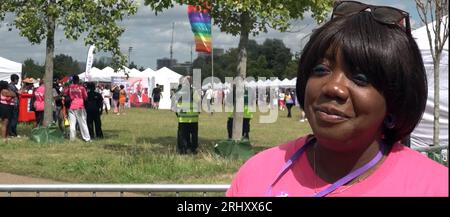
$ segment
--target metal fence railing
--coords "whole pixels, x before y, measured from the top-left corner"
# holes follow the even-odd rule
[[[123,197],[125,192],[134,192],[147,193],[150,198],[154,192],[164,192],[173,193],[178,197],[183,192],[193,192],[202,193],[206,198],[207,193],[216,192],[224,192],[228,189],[230,185],[222,184],[0,184],[0,192],[5,192],[7,197],[11,197],[13,192],[22,192],[35,193],[36,198],[40,196],[42,192],[55,192],[64,193],[64,197],[69,197],[69,192],[90,192],[92,197],[96,197],[98,192],[108,192],[117,193],[116,196]]]
[[[428,145],[430,146],[422,147],[414,147],[413,149],[423,154],[424,154],[431,159],[443,165],[448,167],[448,145]]]
[[[420,147],[416,147],[413,149],[419,152],[437,152],[447,149],[448,151],[448,145],[436,145],[434,146]]]

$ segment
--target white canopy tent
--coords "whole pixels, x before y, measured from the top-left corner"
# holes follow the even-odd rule
[[[295,79],[290,80],[286,78],[284,79],[283,79],[280,86],[284,88],[291,88],[295,87],[295,82],[293,86],[292,84],[293,82],[291,81]],[[295,80],[296,82],[296,77]]]
[[[90,71],[89,77],[90,75],[89,81],[98,82],[110,82],[111,80],[111,76],[106,74],[106,73],[99,69],[95,67],[92,67]],[[85,72],[78,74],[80,80],[84,81],[86,77],[86,76]]]
[[[155,71],[149,68],[145,69],[144,71],[140,71],[136,69],[130,69],[126,67],[123,69],[116,72],[110,67],[105,67],[103,70],[93,67],[90,72],[90,81],[97,82],[111,82],[111,77],[122,77],[126,76],[125,72],[128,73],[129,78],[130,77],[149,78],[149,87],[150,95],[153,88],[158,84],[163,86],[162,96],[159,107],[161,109],[170,109],[171,102],[170,97],[170,89],[177,86],[182,75],[179,74],[165,67]],[[80,79],[83,80],[85,79],[85,72],[79,74]]]
[[[102,73],[109,74],[113,74],[114,73],[114,69],[108,66],[109,67],[104,67],[106,68],[102,69]]]
[[[162,96],[160,100],[159,107],[161,109],[170,109],[171,107],[171,101],[170,96],[171,88],[175,88],[179,85],[179,80],[182,76],[183,75],[177,73],[166,67],[164,67],[154,72],[155,81],[155,85],[156,84],[162,85],[162,90],[161,94]]]
[[[434,68],[425,25],[424,26],[412,32],[413,37],[415,38],[421,52],[428,79],[428,98],[425,111],[421,121],[412,133],[411,136],[411,148],[422,147],[426,147],[433,144],[434,106]],[[440,145],[448,145],[448,73],[449,75],[448,66],[448,39],[445,43],[440,64],[440,104],[440,128],[439,141]],[[430,27],[432,38],[434,38],[433,32]],[[444,19],[448,19],[447,15]]]
[[[297,79],[298,78],[294,78],[290,80],[288,85],[291,87],[295,88],[296,87]]]
[[[150,68],[148,68],[143,71],[142,72],[143,74],[148,75],[153,77],[155,75],[155,71]]]
[[[15,62],[2,57],[0,57],[0,80],[6,80],[4,81],[10,82],[10,76],[13,74],[17,74],[19,77],[19,86],[20,84],[22,69],[22,64],[20,63]]]
[[[202,86],[202,90],[206,90],[210,88],[213,88],[215,90],[223,89],[226,88],[225,84],[217,82],[216,83],[215,81],[213,86],[212,83],[209,82],[207,83]]]
[[[268,86],[273,87],[277,87],[281,86],[282,82],[282,81],[277,78],[274,80],[269,80],[270,82]]]
[[[124,68],[123,70],[118,70],[120,71],[116,72],[110,67],[106,67],[102,70],[99,69],[95,67],[92,67],[90,73],[90,81],[97,82],[111,82],[111,77],[126,77],[125,71],[126,72],[127,72],[129,77],[151,77],[155,75],[153,75],[148,73],[142,72],[136,69],[131,69],[131,70],[125,67]],[[80,79],[83,80],[85,79],[85,72],[79,74]]]

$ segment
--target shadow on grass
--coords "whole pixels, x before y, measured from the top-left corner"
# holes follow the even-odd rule
[[[176,145],[177,141],[177,138],[172,136],[166,136],[164,137],[137,137],[136,139],[136,143],[146,143],[155,144],[159,144],[163,146],[167,146]]]
[[[177,144],[177,137],[173,136],[166,136],[164,137],[140,137],[136,138],[136,143],[142,143],[159,144],[163,146],[176,146]],[[205,138],[199,137],[198,139],[199,145],[205,145],[213,147],[214,145],[218,140],[207,139]]]
[[[155,146],[148,146],[126,145],[118,143],[104,144],[103,147],[105,149],[120,152],[124,152],[128,154],[135,155],[145,154],[146,152],[159,153],[170,153],[176,150],[177,141],[176,137],[167,136],[165,137],[140,137],[136,138],[136,143],[139,144],[145,143],[148,144],[159,144]],[[208,139],[200,137],[199,140],[199,145],[201,149],[213,151],[216,143],[221,140],[216,140]],[[268,147],[258,146],[253,146],[253,149],[256,153],[266,149]]]
[[[119,132],[122,132],[119,130],[113,130],[107,129],[109,130],[102,130],[103,134],[105,138],[118,138],[119,136]]]
[[[103,145],[103,148],[109,150],[120,152],[124,152],[128,154],[135,155],[143,154],[145,151],[145,149],[143,147],[126,145],[121,144],[117,143],[118,144],[107,144]]]
[[[261,152],[262,151],[267,149],[269,147],[259,146],[252,146],[252,149],[257,153]]]

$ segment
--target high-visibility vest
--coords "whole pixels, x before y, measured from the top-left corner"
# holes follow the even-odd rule
[[[249,119],[253,118],[253,112],[250,111],[248,104],[248,93],[249,92],[245,91],[244,96],[244,113],[243,117],[246,118],[251,118]],[[231,112],[230,114],[229,112],[229,117],[232,118],[233,118],[233,112]]]
[[[189,102],[191,103],[177,103],[177,106],[180,108],[184,108],[189,106],[189,110],[187,111],[182,111],[178,112],[178,122],[181,123],[198,123],[199,112],[195,112],[193,108],[193,102]]]
[[[246,105],[248,104],[244,105],[244,118],[251,118],[249,119],[253,118],[253,114],[249,109],[248,105]]]

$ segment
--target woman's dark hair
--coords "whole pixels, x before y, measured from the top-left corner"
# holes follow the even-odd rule
[[[120,85],[120,89],[123,89],[124,87],[124,85]]]
[[[95,83],[91,82],[87,82],[86,85],[86,89],[87,87],[88,91],[95,91]]]
[[[405,137],[413,130],[420,120],[425,108],[427,97],[427,80],[422,58],[415,40],[401,28],[395,25],[382,24],[373,19],[372,15],[366,11],[350,16],[335,18],[314,31],[304,49],[299,62],[296,89],[298,100],[304,110],[305,87],[313,68],[325,58],[336,63],[337,52],[341,52],[342,59],[349,73],[362,73],[366,75],[370,84],[384,96],[387,108],[387,113],[395,116],[395,126],[391,129],[384,128],[385,143],[391,144]]]
[[[7,81],[1,80],[0,83],[0,91],[4,90],[2,89],[7,89],[8,87],[8,82]]]
[[[72,78],[72,82],[75,84],[79,84],[79,76],[77,75],[73,75]]]
[[[10,76],[10,80],[13,81],[18,81],[19,80],[19,76],[17,74],[13,74]]]

